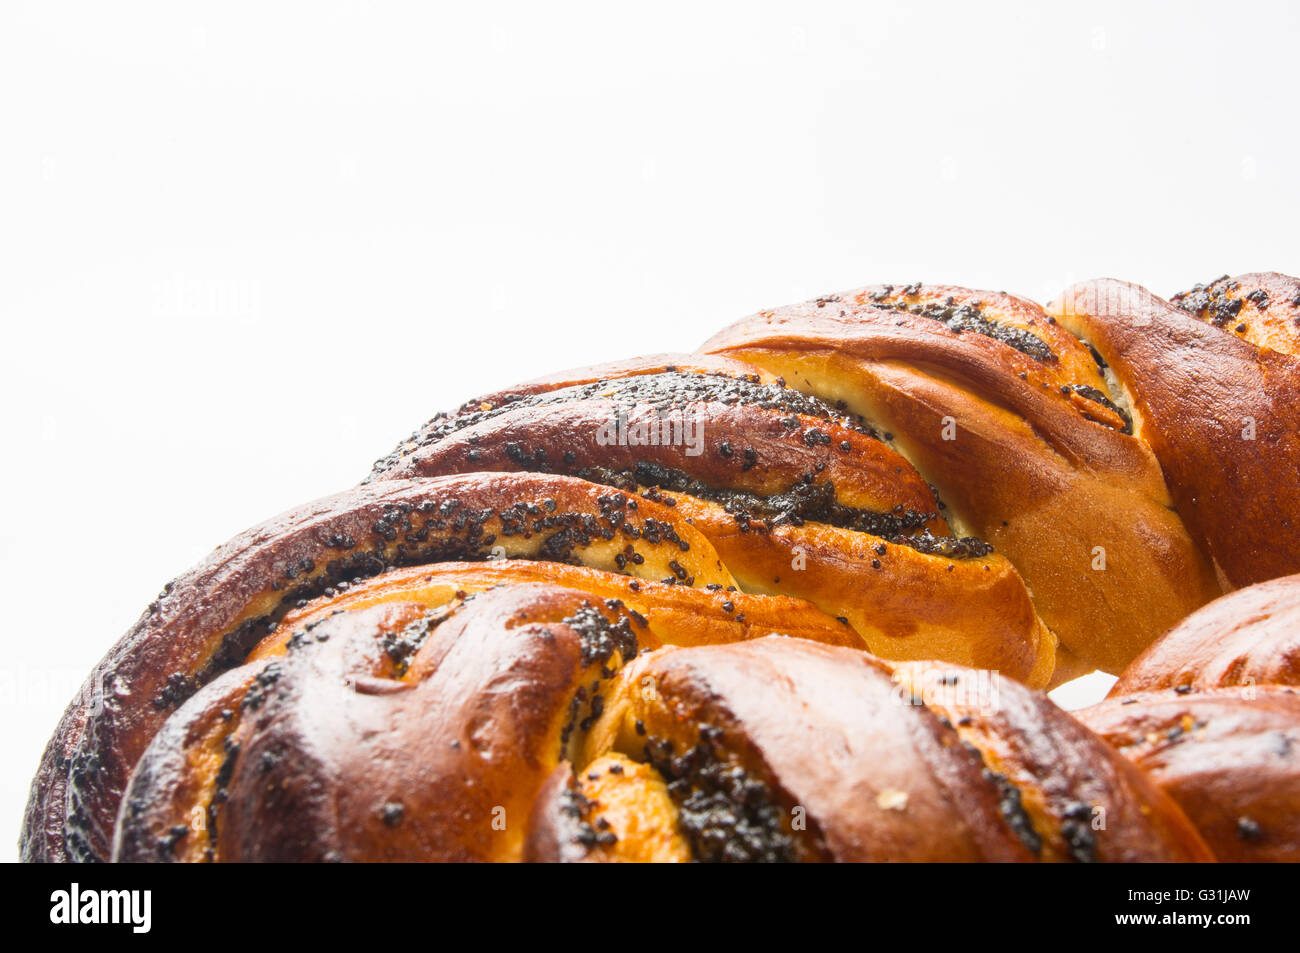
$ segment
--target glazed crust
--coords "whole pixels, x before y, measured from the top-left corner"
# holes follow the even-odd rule
[[[1300,694],[1284,686],[1202,689],[1184,694],[1172,691],[1125,694],[1074,714],[1126,756],[1180,805],[1221,861],[1300,861]]]
[[[585,592],[601,599],[617,599],[645,618],[648,630],[664,643],[680,645],[723,644],[775,633],[858,649],[866,648],[862,638],[850,627],[797,597],[750,595],[729,587],[697,588],[653,582],[582,566],[509,559],[480,563],[443,563],[394,569],[332,598],[321,598],[289,612],[278,627],[248,654],[249,661],[281,654],[293,633],[343,610],[351,611],[391,602],[417,603],[433,609],[464,596],[511,583],[548,582]]]
[[[396,590],[297,618],[288,642],[211,681],[170,716],[140,759],[118,816],[113,858],[125,861],[361,861],[1004,860],[1205,859],[1209,854],[1174,806],[1096,738],[1031,691],[1007,679],[1013,712],[999,730],[1043,738],[1016,774],[999,774],[943,713],[919,703],[886,664],[852,648],[775,635],[717,645],[691,644],[690,618],[676,615],[653,625],[621,601],[547,583],[512,582],[445,600],[405,601]],[[1081,799],[1109,810],[1114,823],[1072,854],[1044,846],[1020,804],[1044,789],[1071,811]],[[943,674],[976,680],[980,673],[950,666]]]
[[[611,749],[658,764],[685,805],[679,820],[701,855],[719,851],[724,859],[753,859],[775,853],[784,859],[853,861],[990,860],[1208,860],[1211,855],[1179,809],[1112,750],[1037,693],[993,675],[995,694],[946,711],[932,693],[912,694],[927,674],[946,684],[990,684],[987,672],[917,663],[890,666],[865,656],[850,658],[839,649],[768,637],[735,646],[654,652],[627,668],[587,741],[588,753]],[[744,812],[715,810],[720,762],[740,770],[751,808]],[[968,742],[972,731],[1001,739],[1002,751]],[[1094,830],[1097,816],[1112,823]],[[790,818],[774,828],[764,820]],[[1027,813],[1027,804],[1046,805]]]
[[[1124,672],[1109,693],[1114,697],[1163,688],[1192,687],[1199,689],[1231,686],[1274,685],[1300,686],[1300,574],[1252,586],[1220,598],[1180,623],[1144,651]]]
[[[626,378],[604,377],[590,386],[570,386],[570,375],[561,375],[554,387],[538,385],[527,400],[515,395],[470,401],[456,414],[437,417],[377,465],[371,480],[439,475],[476,470],[561,472],[618,486],[671,505],[707,537],[743,590],[796,595],[847,621],[877,654],[889,658],[943,657],[960,663],[995,668],[1039,688],[1047,684],[1055,663],[1056,638],[1039,619],[1022,580],[1010,562],[978,541],[953,538],[932,490],[903,457],[842,412],[753,374],[662,372],[651,362]],[[658,436],[662,413],[699,424],[691,440],[620,441],[609,424],[617,420],[623,432]]]
[[[810,643],[770,637],[738,646],[665,651],[649,655],[626,671],[587,743],[597,751],[611,739],[615,750],[648,760],[698,797],[688,828],[697,852],[711,859],[828,861],[1033,860],[1000,812],[998,787],[983,778],[980,760],[957,744],[945,726],[923,708],[907,706],[886,665],[865,655],[823,651]],[[738,786],[727,769],[716,766],[736,765],[743,774],[744,810],[729,809],[726,794]]]
[[[1136,287],[1101,280],[1071,289],[1049,312],[1024,299],[945,286],[876,286],[754,316],[717,335],[698,355],[661,354],[561,372],[474,400],[432,420],[377,463],[362,486],[290,511],[236,537],[166,589],[93,672],[50,740],[31,791],[20,848],[25,861],[474,860],[490,861],[1201,860],[1224,858],[1297,859],[1296,695],[1279,685],[1300,682],[1300,574],[1233,594],[1182,620],[1229,588],[1300,568],[1300,428],[1300,282],[1278,274],[1223,278],[1165,302]],[[1100,667],[1118,673],[1114,698],[1072,719],[1035,690]]]
[[[829,401],[841,400],[877,427],[895,435],[893,443],[938,490],[962,530],[976,533],[1011,561],[1028,585],[1039,613],[1067,651],[1087,664],[1117,673],[1158,634],[1220,592],[1212,570],[1173,511],[1157,460],[1145,443],[1127,433],[1122,407],[1106,395],[1107,383],[1087,348],[1035,305],[1012,296],[917,285],[902,290],[882,285],[755,315],[714,336],[702,350],[751,362]]]
[[[987,768],[1016,789],[1026,828],[1041,845],[1039,855],[1043,860],[1093,862],[1210,859],[1195,828],[1141,772],[1065,713],[1043,694],[1025,691],[1013,683],[992,681],[977,673],[933,663],[911,663],[895,667],[896,675],[926,706],[953,726],[962,742],[978,752]]]
[[[652,767],[615,753],[598,757],[576,774],[571,763],[562,763],[545,784],[534,805],[524,858],[528,862],[557,863],[680,863],[693,861],[692,849],[680,826],[680,815],[663,777]]]
[[[115,860],[327,861],[371,860],[520,861],[532,805],[563,754],[561,738],[578,692],[635,653],[642,639],[637,620],[573,590],[524,583],[483,594],[461,611],[430,615],[424,606],[395,603],[335,615],[303,633],[286,656],[231,672],[245,685],[243,702],[230,713],[223,765],[205,776],[203,785],[185,784],[193,775],[169,769],[187,751],[178,731],[158,734],[136,773],[119,822]],[[202,854],[167,835],[197,806],[208,811],[211,828]],[[215,683],[184,707],[183,713],[212,708],[209,691],[228,704],[228,686]],[[415,642],[410,657],[393,657],[378,632]],[[621,623],[623,640],[601,652],[601,639],[621,635],[611,623]]]
[[[1206,285],[1198,285],[1189,291],[1172,296],[1169,302],[1200,320],[1211,324],[1257,347],[1300,357],[1300,279],[1276,273],[1253,273],[1234,277],[1224,276]]]
[[[701,586],[733,584],[709,543],[669,508],[572,478],[533,474],[472,474],[436,480],[386,482],[362,487],[286,513],[238,536],[168,587],[99,665],[67,712],[44,754],[24,820],[23,858],[33,860],[106,858],[122,792],[136,760],[168,715],[194,690],[237,663],[297,603],[398,565],[499,555],[577,561],[614,571],[617,556],[630,546],[643,561],[625,563],[624,571],[647,579],[674,578],[676,565]]]
[[[1197,291],[1181,297],[1189,306],[1204,305],[1191,314],[1137,286],[1109,279],[1075,285],[1048,309],[1098,350],[1125,388],[1134,408],[1138,434],[1149,444],[1159,460],[1177,508],[1194,539],[1209,553],[1231,586],[1239,587],[1300,571],[1300,432],[1295,411],[1300,402],[1300,363],[1295,320],[1300,314],[1300,282],[1280,275],[1249,275],[1229,280],[1212,295]],[[1230,323],[1217,327],[1217,313],[1228,314]],[[1259,301],[1269,302],[1261,314]]]

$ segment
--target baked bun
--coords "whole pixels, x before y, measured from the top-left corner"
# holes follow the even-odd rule
[[[1002,713],[989,717],[927,706],[920,694],[928,669],[914,662],[899,676],[863,651],[826,642],[772,635],[713,645],[681,645],[700,639],[689,614],[662,619],[657,629],[626,602],[550,584],[516,582],[472,593],[430,588],[370,601],[354,589],[354,608],[320,608],[187,700],[155,734],[132,777],[118,822],[113,858],[132,861],[462,861],[1201,860],[1211,856],[1182,813],[1138,771],[1041,696],[1009,680],[1000,686]],[[988,675],[945,666],[938,684],[949,686]]]

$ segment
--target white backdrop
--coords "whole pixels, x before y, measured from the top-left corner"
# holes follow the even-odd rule
[[[82,676],[169,578],[238,530],[294,504],[356,483],[372,460],[440,408],[549,370],[650,351],[693,348],[724,323],[758,309],[872,282],[945,281],[1048,298],[1072,281],[1115,274],[1168,294],[1225,272],[1271,269],[1300,273],[1299,4],[1093,3],[1085,10],[1022,5],[853,3],[611,5],[357,3],[5,3],[0,9],[0,378],[5,426],[0,552],[5,646],[0,654],[0,857],[10,858],[29,781],[45,739]]]

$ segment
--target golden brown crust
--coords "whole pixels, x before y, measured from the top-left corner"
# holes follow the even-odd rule
[[[688,806],[678,820],[698,855],[740,859],[855,860],[1007,860],[1210,859],[1206,849],[1180,812],[1126,763],[1041,696],[1008,679],[1001,681],[1001,709],[990,718],[1006,739],[1016,735],[1018,775],[1001,777],[934,706],[914,701],[908,676],[895,680],[890,667],[866,656],[795,640],[768,638],[731,646],[660,650],[623,669],[600,720],[587,737],[587,754],[612,749],[658,766]],[[1091,813],[1072,837],[1082,846],[1072,852],[1042,848],[1044,836],[1030,829],[1019,802],[1030,786],[1049,792],[1053,812],[1073,814],[1081,803],[1106,807],[1116,822],[1094,833]],[[719,777],[748,789],[750,809],[742,812],[718,807]],[[941,673],[977,680],[982,673],[948,666]],[[901,666],[913,678],[925,666]],[[1058,828],[1079,822],[1073,817],[1058,822]]]
[[[1300,695],[1293,689],[1276,686],[1210,689],[1182,694],[1172,691],[1128,694],[1075,713],[1078,718],[1133,762],[1178,803],[1221,861],[1300,861]]]
[[[134,769],[120,820],[115,818],[113,856],[125,861],[148,862],[199,862],[216,859],[208,832],[217,828],[228,763],[233,766],[232,755],[239,751],[233,739],[240,722],[236,717],[267,668],[269,659],[225,673],[202,689],[162,724]],[[141,792],[131,799],[129,792]]]
[[[1224,596],[1185,619],[1153,644],[1126,669],[1109,693],[1113,697],[1163,688],[1189,687],[1204,688],[1277,684],[1300,687],[1300,574],[1263,583]]]
[[[594,759],[576,776],[568,762],[561,765],[545,785],[533,808],[524,860],[528,862],[630,863],[681,863],[693,860],[690,846],[678,825],[679,814],[663,778],[654,768],[614,752]]]
[[[1048,684],[1054,664],[1055,638],[1039,618],[1013,565],[977,541],[952,539],[933,491],[904,458],[842,411],[752,375],[643,370],[626,378],[604,377],[592,386],[539,389],[528,399],[471,401],[458,413],[437,418],[377,465],[372,479],[439,475],[472,469],[557,471],[618,486],[671,505],[709,539],[742,589],[752,592],[784,592],[804,598],[856,628],[875,653],[890,658],[943,657],[959,663],[993,667],[1039,688]],[[663,415],[699,428],[687,440],[659,439]]]
[[[697,855],[707,859],[829,861],[1028,860],[1033,858],[1001,818],[997,788],[982,779],[979,760],[952,742],[937,719],[903,704],[885,666],[867,657],[824,653],[807,643],[768,638],[723,653],[709,649],[668,651],[649,656],[627,671],[588,742],[599,744],[612,735],[615,749],[648,760],[685,789],[695,803],[684,825]],[[733,808],[727,795],[737,789],[745,791],[744,809]]]
[[[1224,276],[1206,285],[1197,285],[1189,291],[1172,296],[1169,302],[1200,320],[1209,323],[1258,347],[1300,357],[1300,279],[1276,273],[1253,273],[1234,277]]]
[[[1015,788],[1026,826],[1040,844],[1040,859],[1054,861],[1105,862],[1213,860],[1195,829],[1179,809],[1139,771],[1045,697],[981,673],[933,663],[895,665],[895,677],[929,708],[949,721],[963,742],[978,750],[986,767]]]
[[[350,611],[391,602],[417,604],[434,609],[465,595],[511,583],[545,582],[580,590],[602,599],[617,599],[645,618],[650,632],[663,643],[680,645],[723,644],[777,633],[861,650],[865,644],[853,629],[798,598],[746,594],[727,587],[704,589],[648,581],[581,566],[509,559],[478,563],[450,563],[394,569],[332,598],[322,598],[289,612],[278,627],[248,654],[249,660],[282,654],[294,633],[342,610]]]
[[[1102,280],[1071,288],[1049,313],[1024,299],[945,286],[877,286],[751,317],[720,334],[699,355],[657,355],[566,371],[471,401],[433,420],[379,462],[363,486],[286,513],[235,538],[169,587],[94,671],[48,744],[24,819],[25,860],[442,860],[628,862],[711,860],[1186,860],[1231,859],[1300,860],[1300,694],[1277,683],[1300,683],[1300,574],[1235,593],[1178,622],[1228,587],[1300,569],[1300,427],[1300,280],[1264,273],[1216,280],[1166,302],[1136,287]],[[1072,718],[1030,687],[1128,664],[1109,700]]]
[[[385,479],[443,475],[462,472],[536,470],[599,478],[602,469],[619,473],[675,471],[706,485],[765,497],[786,492],[806,474],[812,487],[834,486],[836,500],[846,506],[890,512],[895,507],[932,516],[915,527],[947,532],[936,513],[933,493],[919,475],[884,443],[841,422],[787,409],[709,400],[708,377],[676,375],[668,380],[684,383],[681,389],[627,396],[560,391],[547,394],[555,403],[536,405],[516,402],[492,416],[422,443],[379,474]],[[683,438],[668,432],[668,442],[647,443],[619,437],[642,428],[647,437],[663,437],[660,412],[691,418],[700,432]],[[600,382],[611,391],[629,382]]]
[[[755,315],[713,337],[703,350],[743,359],[783,376],[793,386],[838,401],[894,435],[893,443],[938,490],[961,530],[977,533],[1012,563],[1029,586],[1039,614],[1074,656],[1116,673],[1156,635],[1220,592],[1208,562],[1196,549],[1170,504],[1158,463],[1144,443],[1123,432],[1122,408],[1105,395],[1095,360],[1089,372],[1086,348],[1031,303],[1008,296],[915,286],[896,293],[885,285]]]
[[[25,820],[25,857],[31,860],[106,857],[122,790],[138,756],[175,706],[203,683],[235,664],[298,601],[342,587],[394,565],[494,555],[574,560],[614,571],[617,557],[630,546],[642,562],[626,561],[626,572],[651,579],[675,576],[674,564],[700,585],[732,583],[708,541],[666,507],[571,478],[536,474],[469,474],[441,479],[373,484],[309,504],[241,534],[171,585],[99,665],[52,738],[33,788]]]
[[[1007,559],[995,554],[957,559],[923,553],[901,544],[831,526],[811,524],[800,527],[779,526],[762,533],[746,531],[716,505],[676,494],[663,494],[677,499],[677,509],[707,536],[741,587],[755,593],[792,592],[852,625],[872,653],[886,659],[942,658],[963,665],[994,669],[1038,689],[1048,685],[1056,665],[1056,638],[1039,619],[1023,582]]]
[[[1300,572],[1300,428],[1296,424],[1296,408],[1300,401],[1300,360],[1292,353],[1253,343],[1251,339],[1284,345],[1291,339],[1274,324],[1291,308],[1281,293],[1267,309],[1268,318],[1257,315],[1257,304],[1238,312],[1244,331],[1217,326],[1213,320],[1202,320],[1135,285],[1104,278],[1072,287],[1048,309],[1101,353],[1131,398],[1139,435],[1150,444],[1162,467],[1177,508],[1192,535],[1209,554],[1233,587]],[[1246,276],[1237,290],[1223,292],[1232,301],[1248,284],[1300,294],[1294,279],[1277,276]]]
[[[125,861],[279,861],[374,860],[628,862],[702,860],[992,860],[1197,859],[1204,851],[1177,812],[1126,763],[1040,696],[1007,680],[1013,711],[1002,731],[1042,739],[1031,758],[1020,751],[1023,777],[994,773],[987,754],[965,740],[941,711],[917,702],[886,665],[859,651],[779,635],[720,645],[661,646],[659,635],[681,642],[671,627],[656,631],[622,602],[548,584],[512,582],[436,605],[391,599],[307,614],[279,654],[264,653],[204,687],[169,717],[138,762],[117,821],[113,859]],[[1110,808],[1114,832],[1069,853],[1044,847],[1019,805],[1030,791],[1048,791],[1051,809],[1069,812],[1081,797]],[[949,666],[944,675],[976,679],[975,671]]]
[[[208,859],[228,861],[419,860],[505,861],[522,859],[533,802],[564,754],[563,737],[583,711],[580,700],[643,645],[643,627],[634,617],[573,590],[524,583],[480,594],[455,611],[430,615],[426,607],[393,603],[329,617],[297,639],[287,656],[238,669],[246,687],[218,778],[194,791],[154,765],[175,758],[185,742],[166,732],[157,736],[135,773],[118,828],[116,860],[193,859],[193,850],[177,855],[176,819],[215,804],[205,838],[195,831],[178,839],[207,840]],[[213,707],[206,688],[182,710]]]

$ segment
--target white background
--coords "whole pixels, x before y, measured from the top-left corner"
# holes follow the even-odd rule
[[[81,678],[166,581],[230,535],[287,507],[356,483],[374,459],[438,409],[546,371],[639,353],[693,348],[725,323],[758,309],[878,281],[945,281],[1048,298],[1072,280],[1115,274],[1168,294],[1225,272],[1300,269],[1299,9],[1295,3],[1046,5],[902,4],[499,4],[263,3],[5,3],[0,11],[0,386],[4,410],[0,535],[4,644],[0,657],[0,857],[12,857],[22,804],[44,741]]]

